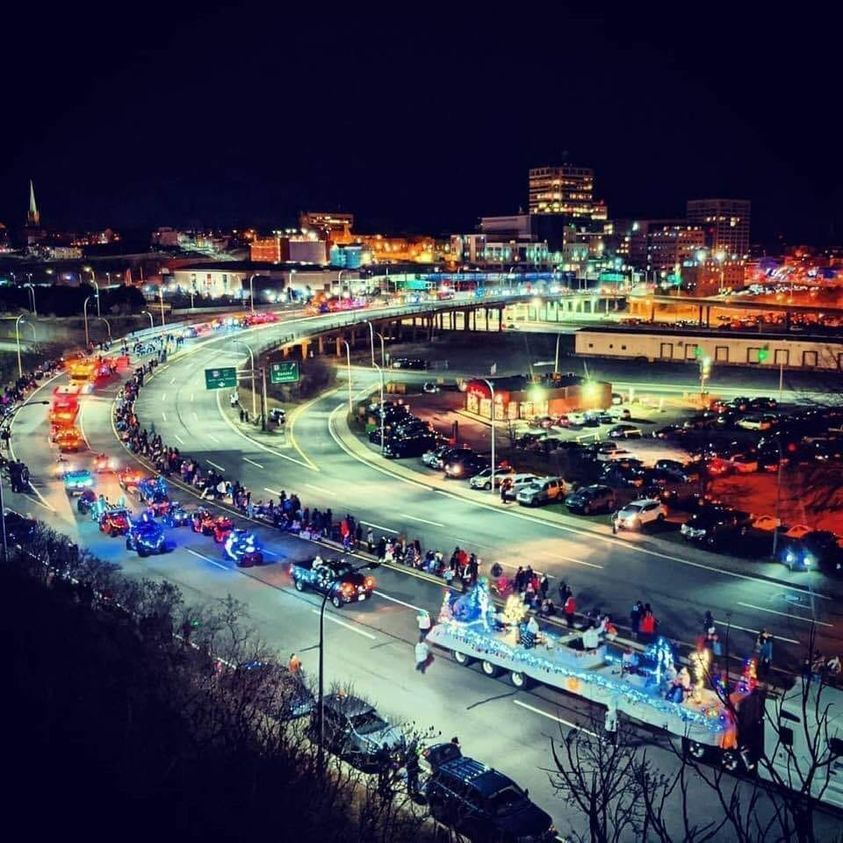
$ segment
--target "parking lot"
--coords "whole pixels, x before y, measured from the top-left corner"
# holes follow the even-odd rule
[[[625,394],[606,412],[496,424],[496,487],[509,476],[518,476],[511,497],[513,505],[558,507],[575,517],[614,523],[618,530],[644,530],[681,543],[689,541],[713,551],[724,550],[752,558],[775,558],[793,568],[816,566],[831,574],[839,573],[842,552],[836,535],[843,534],[840,505],[827,505],[836,499],[843,472],[843,410],[779,404],[772,398],[713,400],[704,412],[681,398],[625,401]],[[444,477],[476,487],[477,494],[488,493],[491,483],[491,427],[487,421],[463,412],[463,396],[457,392],[406,395],[404,406],[396,405],[385,428],[387,444],[423,436],[424,447],[401,457],[422,472],[441,471]],[[535,486],[558,478],[555,488],[537,491]],[[438,443],[443,449],[436,460],[430,455]]]

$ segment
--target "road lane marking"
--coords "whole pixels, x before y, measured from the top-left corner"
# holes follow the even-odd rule
[[[53,507],[42,498],[40,494],[35,487],[30,484],[31,487],[35,493],[42,500],[37,500],[26,493],[22,493],[25,497],[33,503],[39,506],[43,507],[49,511],[56,512],[55,508]]]
[[[175,377],[171,378],[170,382],[168,383],[173,384],[176,382],[176,377],[174,376]]]
[[[281,491],[273,489],[266,487],[264,487],[264,491],[266,491],[274,495],[281,496]]]
[[[180,435],[174,433],[174,437],[180,444],[184,445],[186,443],[185,442]]]
[[[187,552],[222,569],[227,571],[231,569],[221,563],[193,550],[189,548],[186,548]]]
[[[190,394],[190,399],[189,397],[190,402],[193,402],[194,400],[194,394],[192,391]]]
[[[325,614],[325,618],[354,632],[360,635],[368,638],[372,640],[376,640],[376,636],[364,630],[358,629],[353,625],[334,617],[326,612]],[[316,609],[312,609],[313,614],[319,615],[320,611]]]
[[[161,397],[162,402],[164,402],[166,399],[166,392],[162,392]]]
[[[332,496],[337,496],[336,492],[326,489],[323,487],[308,483],[305,483],[306,486],[327,495]]]
[[[210,460],[206,460],[209,464],[216,468],[220,471],[224,473],[225,473],[225,468]]]
[[[162,411],[162,415],[163,421],[167,422],[167,416],[165,411]]]
[[[361,523],[367,526],[387,532],[392,533],[397,535],[399,531],[380,525],[376,524],[372,522],[361,520],[360,524]]]
[[[719,624],[728,628],[736,629],[758,635],[760,630],[745,627],[723,620],[715,619],[715,624]],[[797,645],[801,643],[801,642],[778,635],[774,633],[774,639]]]
[[[192,415],[197,422],[199,421],[199,417],[197,412],[194,410],[193,412],[192,410]]]
[[[599,737],[596,733],[575,724],[562,718],[544,711],[538,708],[513,698],[513,703],[521,707],[546,718],[553,720],[561,724],[569,727],[577,731],[583,732],[593,737]]]
[[[390,601],[419,612],[423,611],[421,608],[414,605],[390,596],[386,594],[376,590],[373,593],[381,597]]]
[[[244,461],[245,461],[260,469],[264,469],[264,466],[256,462],[248,457],[243,457]]]
[[[437,527],[443,528],[445,526],[438,522],[432,521],[422,518],[414,516],[409,514],[405,514],[405,517],[412,520],[430,525]]]
[[[808,623],[832,628],[833,624],[809,618],[759,606],[743,602],[737,602],[737,605],[748,608],[777,615],[794,619]]]

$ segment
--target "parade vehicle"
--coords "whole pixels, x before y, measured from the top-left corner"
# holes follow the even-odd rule
[[[114,507],[106,510],[99,516],[99,527],[100,531],[114,537],[127,534],[131,527],[131,520],[129,511],[125,508],[121,507]]]
[[[372,770],[378,768],[380,752],[385,745],[389,753],[402,752],[407,741],[401,730],[387,722],[371,704],[357,697],[340,692],[326,695],[323,700],[325,745],[328,750],[359,769]],[[314,708],[310,725],[310,733],[315,737],[320,727],[318,710]]]
[[[117,467],[117,462],[115,458],[111,457],[104,453],[98,453],[94,459],[94,471],[97,473],[103,473],[115,471]]]
[[[48,421],[57,427],[72,425],[75,421],[79,412],[79,399],[80,389],[76,387],[62,386],[53,390],[50,408],[48,414]]]
[[[712,669],[710,649],[692,651],[687,668],[678,666],[674,650],[664,638],[658,638],[641,654],[625,654],[601,640],[598,630],[570,631],[559,636],[542,630],[535,636],[526,625],[526,610],[519,596],[512,596],[501,613],[492,601],[487,578],[481,578],[472,590],[462,595],[446,592],[438,620],[425,639],[432,645],[449,652],[456,663],[466,667],[478,662],[482,672],[491,678],[507,674],[510,684],[522,691],[537,683],[583,699],[640,724],[680,739],[683,751],[694,759],[720,764],[727,772],[757,773],[760,777],[782,782],[825,803],[843,808],[843,691],[812,678],[803,678],[781,698],[765,697],[757,681],[755,657],[746,660],[741,677],[725,686],[719,673]]]
[[[70,469],[63,473],[62,478],[65,490],[69,497],[79,494],[87,490],[92,489],[95,484],[95,479],[93,473],[87,469]]]
[[[81,492],[77,501],[77,512],[81,515],[89,515],[95,506],[97,501],[97,495],[92,489],[88,489]]]
[[[192,526],[193,517],[193,513],[185,508],[180,502],[174,501],[170,501],[169,505],[165,512],[161,514],[161,519],[164,526],[171,528],[176,528],[188,526]]]
[[[141,558],[153,554],[159,554],[165,552],[165,534],[163,528],[152,519],[143,519],[132,524],[126,534],[126,549],[136,551]]]
[[[93,390],[97,377],[97,361],[89,358],[77,358],[66,361],[66,369],[71,386],[77,387],[83,392],[89,392]]]
[[[130,493],[136,493],[138,485],[144,480],[150,477],[148,474],[138,469],[130,467],[127,467],[118,472],[117,479],[121,488]]]
[[[137,485],[136,490],[139,498],[156,516],[162,515],[169,509],[170,503],[166,482],[162,476],[156,477],[147,477],[141,480]]]
[[[338,609],[349,603],[363,601],[370,598],[375,587],[375,578],[357,571],[345,559],[324,560],[318,556],[312,560],[290,563],[290,574],[296,589],[301,592],[309,589],[328,596],[333,606]]]
[[[253,532],[242,529],[232,529],[227,535],[223,543],[224,556],[235,563],[239,567],[250,567],[264,564],[264,556],[260,546]]]
[[[424,793],[434,819],[456,831],[469,840],[496,841],[551,841],[556,839],[556,832],[550,816],[531,801],[528,794],[506,775],[474,759],[462,755],[454,744],[449,743],[426,749],[428,764],[432,758],[435,763],[424,785]]]
[[[224,544],[227,539],[234,529],[232,520],[225,516],[217,516],[214,520],[211,534],[215,543],[220,544]]]
[[[213,536],[216,543],[222,543],[233,528],[233,522],[226,516],[215,516],[208,510],[204,508],[200,508],[193,513],[192,527],[194,532],[200,533],[207,536]]]
[[[80,430],[75,425],[59,428],[54,435],[53,442],[58,446],[60,453],[65,453],[78,452],[85,449],[85,442]]]

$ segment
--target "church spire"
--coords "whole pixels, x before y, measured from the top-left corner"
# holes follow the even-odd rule
[[[32,180],[30,180],[30,192],[29,209],[27,215],[27,226],[36,227],[40,226],[40,213],[37,208],[34,191],[34,185]]]

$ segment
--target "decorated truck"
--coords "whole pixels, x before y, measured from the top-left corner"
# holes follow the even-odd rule
[[[438,620],[427,636],[428,642],[449,652],[457,663],[467,667],[475,663],[490,677],[505,675],[518,690],[539,683],[582,698],[681,739],[684,750],[693,758],[715,760],[730,772],[757,771],[759,775],[796,790],[809,788],[813,797],[843,808],[843,691],[815,682],[823,695],[822,709],[810,701],[811,688],[800,683],[781,700],[765,700],[757,688],[754,660],[749,660],[739,681],[728,687],[712,668],[708,649],[692,653],[688,666],[679,666],[671,645],[660,637],[642,653],[625,652],[601,640],[596,630],[555,635],[526,622],[526,609],[518,596],[511,597],[502,612],[493,604],[487,579],[483,578],[465,596],[446,591]],[[817,769],[810,782],[800,784],[796,776],[813,761]]]

